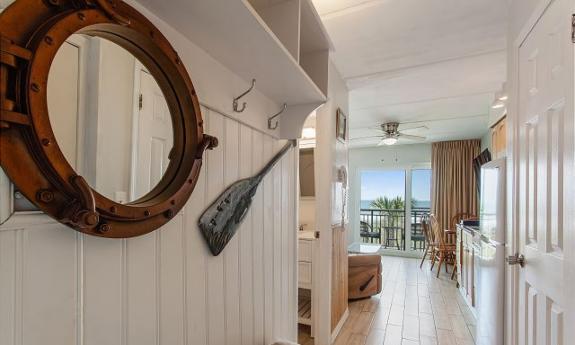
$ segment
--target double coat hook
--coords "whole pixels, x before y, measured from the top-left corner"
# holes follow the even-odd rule
[[[286,109],[288,104],[284,103],[282,109],[277,113],[269,118],[268,119],[268,128],[273,130],[277,129],[279,122],[277,121],[274,122],[276,123],[272,125],[272,123],[273,119],[277,117],[283,113]]]
[[[249,93],[254,87],[256,82],[256,79],[252,79],[251,85],[250,88],[237,97],[233,99],[233,110],[236,112],[240,113],[244,111],[247,105],[247,103],[245,102],[243,102],[242,106],[240,109],[238,105],[239,105],[238,101],[243,97]]]

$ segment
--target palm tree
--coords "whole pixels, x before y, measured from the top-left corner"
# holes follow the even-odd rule
[[[404,209],[405,205],[403,198],[400,196],[393,198],[389,198],[386,196],[382,197],[378,197],[370,203],[370,207],[375,209],[386,210],[400,210]]]
[[[389,198],[386,196],[378,197],[369,204],[372,208],[385,211],[384,214],[387,219],[387,226],[401,226],[402,220],[398,212],[394,212],[393,210],[405,210],[405,202],[401,196],[397,196],[393,198]]]

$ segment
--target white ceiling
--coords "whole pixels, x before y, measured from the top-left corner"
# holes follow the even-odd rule
[[[506,77],[505,33],[507,2],[499,0],[313,0],[335,46],[333,60],[350,88],[350,134],[353,146],[368,146],[377,144],[379,139],[358,140],[354,138],[379,134],[373,128],[384,121],[414,122],[399,127],[407,128],[424,125],[429,128],[406,132],[410,134],[426,136],[428,142],[482,137],[487,131],[488,112],[495,93],[499,90]]]

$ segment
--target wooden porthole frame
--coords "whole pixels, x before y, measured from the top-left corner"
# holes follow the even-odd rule
[[[120,0],[17,0],[0,14],[0,164],[8,176],[24,195],[48,215],[80,232],[103,237],[124,238],[146,234],[165,224],[182,208],[190,196],[198,179],[204,151],[217,146],[217,139],[203,133],[203,123],[198,100],[190,78],[178,55],[168,41],[154,25],[135,9]],[[83,33],[108,39],[132,53],[154,76],[164,94],[171,114],[174,133],[174,144],[166,172],[158,185],[142,198],[128,204],[119,204],[100,194],[88,185],[84,178],[77,174],[65,158],[54,135],[49,118],[47,100],[47,84],[50,67],[58,49],[73,33]]]

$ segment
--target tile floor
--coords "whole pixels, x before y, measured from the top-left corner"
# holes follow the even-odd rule
[[[443,269],[439,279],[435,275],[437,268],[432,273],[429,269],[429,262],[425,263],[422,269],[419,268],[419,260],[415,259],[383,256],[383,290],[381,294],[368,299],[351,302],[349,306],[350,314],[334,345],[473,345],[475,319],[456,288],[455,281],[450,281],[450,276]],[[313,345],[313,340],[300,331],[300,345]]]

